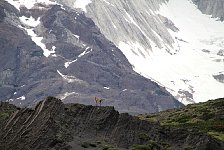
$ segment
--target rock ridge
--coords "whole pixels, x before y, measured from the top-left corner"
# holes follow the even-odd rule
[[[153,147],[158,149],[158,146],[165,143],[166,146],[174,148],[183,148],[187,145],[192,146],[196,149],[216,148],[218,150],[222,148],[223,142],[216,139],[195,129],[165,127],[161,126],[159,122],[149,122],[127,114],[127,113],[120,114],[112,107],[87,106],[80,104],[63,104],[59,99],[52,97],[47,97],[46,99],[38,103],[34,109],[26,108],[19,108],[5,102],[1,102],[0,107],[0,148],[5,150],[12,149],[24,150],[33,149],[56,149],[60,150],[77,149],[86,149],[84,143],[88,145],[87,141],[92,143],[89,144],[98,147],[106,143],[112,145],[118,149],[129,149],[135,144],[146,144],[150,141],[156,143]],[[162,150],[167,148],[161,147]]]

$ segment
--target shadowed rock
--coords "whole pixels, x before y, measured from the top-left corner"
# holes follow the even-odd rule
[[[63,104],[60,100],[53,97],[49,97],[38,103],[34,109],[22,108],[18,108],[10,104],[4,102],[0,103],[0,149],[16,149],[20,150],[41,149],[58,149],[62,150],[71,149],[85,149],[82,147],[89,147],[91,150],[91,145],[99,149],[99,147],[106,144],[110,144],[114,147],[125,149],[131,148],[135,144],[149,144],[156,149],[174,148],[175,149],[187,146],[197,149],[209,149],[214,148],[218,150],[223,146],[223,142],[215,139],[203,133],[196,129],[163,127],[158,123],[148,122],[126,114],[120,114],[111,107],[107,107],[87,106],[79,104]]]

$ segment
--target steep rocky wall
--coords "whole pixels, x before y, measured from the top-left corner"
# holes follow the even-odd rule
[[[156,11],[158,10],[161,3],[165,2],[165,0],[161,0],[157,1],[153,0],[141,0],[137,1],[133,0],[128,1],[122,0],[118,0],[107,2],[98,0],[94,0],[87,8],[88,11],[87,14],[100,28],[102,32],[108,39],[112,41],[117,45],[119,45],[121,41],[125,42],[129,42],[138,43],[144,46],[146,52],[141,53],[147,55],[152,49],[154,43],[161,48],[165,45],[163,44],[171,46],[174,41],[168,32],[163,21],[156,15]]]
[[[224,19],[224,0],[192,0],[198,7],[202,12],[206,14],[211,15],[216,18],[217,17],[218,19],[219,17],[222,22]]]
[[[154,82],[141,76],[133,71],[132,67],[122,52],[111,42],[104,36],[92,20],[76,10],[65,6],[36,4],[31,10],[23,7],[19,11],[6,2],[0,4],[6,9],[1,13],[3,20],[0,24],[0,54],[0,65],[0,100],[6,100],[20,106],[34,105],[38,100],[48,96],[55,96],[62,99],[66,103],[76,102],[84,104],[95,104],[94,99],[95,96],[105,99],[103,105],[108,105],[113,106],[118,110],[122,112],[138,113],[153,112],[167,109],[182,106],[171,94]],[[27,31],[31,32],[40,38],[42,38],[41,43],[46,49],[50,50],[54,48],[55,52],[47,57],[44,54],[43,48],[37,45],[33,39],[38,39],[30,36]],[[34,18],[33,22],[39,22],[37,26],[33,27],[21,21],[21,16],[30,21]]]
[[[217,90],[212,91],[209,95],[205,87],[197,86],[204,83],[205,78],[203,73],[199,75],[203,70],[195,69],[195,62],[200,63],[203,61],[209,62],[200,64],[201,67],[205,64],[213,64],[213,62],[222,62],[223,58],[218,56],[218,58],[208,57],[203,54],[206,49],[208,55],[221,54],[223,47],[223,32],[222,28],[223,24],[219,19],[211,19],[210,16],[203,14],[211,14],[215,17],[222,19],[223,10],[223,0],[218,1],[198,0],[193,2],[190,0],[168,0],[170,1],[160,0],[157,1],[153,0],[115,0],[111,1],[107,0],[91,0],[84,10],[87,16],[91,18],[96,24],[104,35],[118,47],[122,50],[126,57],[132,65],[133,69],[145,77],[153,80],[163,86],[179,100],[185,104],[202,101],[208,97],[208,99],[222,97],[222,92]],[[222,63],[211,66],[211,70],[205,69],[206,74],[214,75],[213,69],[218,68]],[[73,9],[74,7],[73,3],[80,0],[64,0],[63,2]],[[206,78],[207,81],[214,85],[213,90],[216,85],[219,87],[218,82],[214,81],[214,78]],[[216,71],[215,75],[222,71],[223,65]],[[200,8],[198,10],[195,4]],[[194,53],[202,53],[197,55]]]
[[[159,8],[162,3],[166,2],[166,0],[141,0],[137,1],[133,0],[128,1],[124,0],[116,0],[112,1],[100,0],[92,0],[92,2],[86,7],[87,11],[86,15],[92,19],[100,29],[103,34],[110,40],[114,42],[118,46],[121,41],[126,42],[132,42],[137,45],[139,44],[143,46],[146,51],[138,49],[141,55],[142,53],[142,57],[147,57],[151,50],[152,50],[152,46],[158,46],[159,48],[172,46],[172,44],[174,41],[168,32],[167,27],[174,30],[175,26],[170,20],[171,24],[167,24],[167,20],[161,16],[157,15],[156,12]],[[72,7],[75,0],[65,0],[61,2],[63,2],[69,6]]]

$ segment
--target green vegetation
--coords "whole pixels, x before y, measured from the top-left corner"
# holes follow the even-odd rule
[[[142,141],[149,141],[150,139],[150,138],[147,134],[143,133],[142,133],[140,134],[139,135],[139,139]]]
[[[194,150],[194,148],[190,146],[186,146],[182,149],[185,150]]]
[[[218,139],[221,140],[223,140],[224,138],[224,134],[219,132],[208,132],[209,135],[213,136]]]
[[[97,143],[99,146],[99,150],[119,150],[116,148],[112,145],[107,142],[107,140],[103,140],[102,142],[97,142]]]
[[[164,142],[157,142],[150,140],[146,143],[148,144],[136,145],[135,144],[132,148],[132,150],[152,150],[156,149],[163,150],[171,150],[171,147],[168,143]]]
[[[86,142],[82,142],[81,145],[82,147],[87,149],[93,147],[91,148],[96,148],[100,150],[119,150],[113,146],[112,145],[107,143],[108,142],[96,142],[84,141]]]
[[[151,150],[151,147],[148,145],[134,145],[132,149],[133,150]]]
[[[90,147],[90,143],[88,142],[84,142],[80,145],[84,148],[89,148]]]
[[[84,148],[88,148],[93,147],[93,148],[97,147],[97,144],[96,143],[88,142],[84,142],[80,144],[82,145],[81,146]]]
[[[193,128],[197,128],[201,131],[206,133],[220,140],[224,140],[224,99],[219,99],[215,100],[211,100],[205,103],[201,103],[188,105],[182,108],[178,109],[169,110],[157,113],[140,115],[138,117],[143,120],[145,120],[151,122],[157,122],[159,121],[161,125],[165,126],[184,127]]]
[[[100,145],[100,150],[118,150],[118,149],[111,145]]]
[[[7,118],[11,115],[8,113],[2,112],[4,113],[0,113],[0,120],[2,120]]]
[[[12,105],[7,106],[9,107],[3,108],[5,109],[0,108],[0,121],[2,121],[9,118],[16,110],[16,108]],[[3,105],[5,103],[1,103],[0,101],[0,105]]]
[[[79,104],[67,104],[65,108],[65,109],[67,112],[68,113],[75,113],[76,111],[80,111],[79,110],[84,108],[86,106]]]

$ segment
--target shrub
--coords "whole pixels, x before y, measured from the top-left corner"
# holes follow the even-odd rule
[[[101,148],[99,149],[104,150],[118,150],[115,148],[111,145],[101,145]]]
[[[0,113],[0,119],[5,119],[9,117],[10,116],[9,113]]]
[[[80,145],[84,148],[89,148],[90,147],[90,143],[86,142],[84,142]]]
[[[152,149],[151,146],[147,145],[136,145],[134,146],[133,146],[132,150],[151,150]]]
[[[216,116],[214,115],[216,114],[205,112],[203,113],[202,114],[199,118],[206,121]]]
[[[190,116],[186,115],[182,115],[176,119],[176,122],[182,123],[186,123],[188,120],[189,122]]]
[[[142,133],[138,135],[140,140],[142,141],[146,141],[150,140],[150,138],[147,134],[143,133]]]

